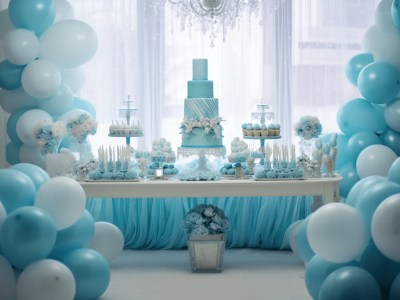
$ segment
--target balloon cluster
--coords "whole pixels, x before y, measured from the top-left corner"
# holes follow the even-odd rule
[[[33,131],[39,123],[49,123],[62,119],[65,114],[73,115],[82,114],[82,110],[95,119],[95,110],[92,104],[88,101],[75,96],[85,83],[85,76],[81,66],[91,59],[97,50],[98,43],[96,33],[87,23],[74,19],[74,12],[72,6],[65,0],[10,0],[8,8],[0,11],[0,51],[4,57],[0,61],[0,106],[10,114],[7,124],[7,133],[10,140],[6,147],[6,159],[11,165],[21,162],[33,163],[44,168],[44,162],[40,154],[38,143]],[[63,147],[70,147],[71,141],[64,143]]]
[[[124,238],[121,232],[115,225],[105,222],[95,222],[92,216],[85,208],[86,198],[85,193],[79,183],[68,177],[55,177],[50,179],[47,173],[35,164],[19,163],[8,169],[0,169],[0,288],[2,300],[11,300],[96,299],[101,296],[108,286],[110,281],[110,269],[109,262],[123,251]]]
[[[338,135],[338,157],[337,166],[343,179],[340,186],[341,203],[331,203],[320,208],[305,219],[293,223],[288,229],[289,243],[293,251],[301,257],[306,264],[305,281],[307,289],[312,298],[322,300],[345,299],[400,299],[400,241],[398,237],[400,230],[400,132],[400,63],[400,1],[384,0],[378,4],[375,17],[375,24],[367,30],[363,40],[363,48],[365,52],[354,56],[346,66],[346,75],[350,82],[358,87],[362,97],[346,102],[338,111],[337,122],[343,134]]]

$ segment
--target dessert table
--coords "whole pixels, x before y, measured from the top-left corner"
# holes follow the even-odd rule
[[[207,197],[270,196],[296,196],[309,195],[318,200],[317,196],[324,196],[326,203],[338,201],[339,195],[339,184],[342,179],[338,174],[334,177],[309,178],[301,180],[273,180],[259,181],[252,179],[225,179],[214,181],[181,181],[177,179],[160,180],[143,180],[135,182],[131,181],[81,181],[79,182],[85,191],[87,198],[97,197],[106,198],[154,198],[163,197],[167,198],[172,197]]]

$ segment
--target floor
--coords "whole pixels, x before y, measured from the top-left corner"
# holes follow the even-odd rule
[[[224,252],[223,273],[191,273],[188,250],[126,250],[111,262],[112,277],[109,287],[100,299],[105,300],[208,300],[218,299],[241,300],[304,300],[311,299],[307,292],[304,282],[304,264],[290,251],[274,251],[254,249],[228,249]]]

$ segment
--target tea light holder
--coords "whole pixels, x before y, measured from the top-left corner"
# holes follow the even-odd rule
[[[164,169],[162,168],[158,168],[156,169],[155,170],[155,175],[154,179],[164,179]]]

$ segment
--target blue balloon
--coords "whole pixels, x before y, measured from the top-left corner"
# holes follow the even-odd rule
[[[17,209],[8,215],[2,225],[0,237],[1,246],[5,256],[12,265],[19,269],[23,269],[33,262],[47,257],[53,248],[56,238],[56,228],[53,219],[45,210],[32,206],[25,206]]]
[[[310,260],[315,254],[310,245],[307,236],[307,229],[310,217],[309,215],[308,217],[304,219],[304,220],[300,226],[297,236],[297,243],[298,253],[305,263],[308,263]]]
[[[71,109],[80,109],[85,111],[89,113],[95,120],[96,118],[96,110],[92,103],[84,99],[77,97],[75,97],[73,101],[73,104]]]
[[[373,55],[370,53],[361,53],[354,56],[350,59],[346,65],[345,72],[348,79],[353,85],[357,86],[357,81],[359,74],[364,67],[373,62],[374,62]]]
[[[390,63],[384,62],[375,62],[366,66],[360,73],[357,81],[357,85],[361,93],[365,99],[373,103],[380,104],[386,103],[396,97],[400,90],[400,73],[398,69]]]
[[[41,168],[40,167],[33,164],[27,163],[20,163],[12,166],[11,169],[14,169],[20,171],[25,174],[31,179],[35,186],[36,190],[38,190],[42,184],[50,178],[46,171],[45,171]]]
[[[394,0],[391,7],[391,16],[394,23],[398,30],[400,31],[400,1],[398,0]]]
[[[366,131],[360,131],[352,135],[349,140],[347,146],[347,150],[352,159],[352,161],[356,162],[358,156],[361,152],[363,150],[367,147],[371,145],[378,144],[382,144],[381,140],[375,133]]]
[[[55,19],[55,7],[54,0],[11,0],[9,4],[8,11],[10,19],[14,25],[18,28],[24,28],[35,32],[36,35],[40,35],[42,33],[52,25]]]
[[[6,146],[6,160],[11,166],[20,162],[19,155],[20,146],[19,146],[14,143],[10,141]]]
[[[7,121],[6,130],[7,130],[7,134],[10,140],[20,147],[23,143],[20,139],[17,133],[16,129],[16,125],[18,121],[18,120],[22,114],[31,109],[32,108],[23,108],[16,111],[10,115]]]
[[[313,299],[318,299],[320,289],[325,279],[334,271],[342,267],[349,266],[359,266],[360,264],[354,261],[344,264],[333,263],[326,260],[317,255],[315,255],[308,263],[306,267],[305,274],[305,279],[306,287],[309,293]]]
[[[36,189],[34,184],[30,178],[25,174],[17,170],[9,169],[0,169],[0,200],[3,204],[7,212],[10,213],[17,208],[22,206],[33,205],[36,194]]]
[[[65,229],[61,230],[57,232],[57,237],[55,245],[52,251],[49,256],[51,258],[57,259],[69,252],[81,248],[88,248],[94,236],[95,228],[95,223],[93,218],[89,211],[85,210],[80,219],[71,226]]]
[[[108,287],[110,280],[110,268],[108,262],[101,254],[94,250],[82,248],[69,252],[59,259],[63,263],[72,271],[76,284],[76,290],[75,299],[96,299],[100,297]]]
[[[345,197],[347,197],[351,189],[360,179],[357,173],[356,166],[352,163],[354,162],[349,162],[338,171],[338,172],[343,178],[339,185],[340,196]]]
[[[58,150],[59,148],[59,152],[63,149],[68,149],[72,150],[75,146],[75,142],[73,137],[69,136],[65,136],[61,141]]]
[[[360,212],[360,214],[364,221],[367,226],[367,230],[370,234],[371,228],[372,217],[374,213],[379,205],[381,203],[388,197],[392,195],[400,192],[400,185],[393,182],[387,181],[382,181],[384,182],[379,182],[371,186],[363,193],[361,198],[357,201],[356,205],[356,209]]]
[[[400,133],[395,131],[391,129],[386,130],[381,136],[382,141],[383,145],[387,146],[395,152],[397,156],[400,156]]]
[[[392,164],[388,172],[388,180],[392,182],[396,183],[400,185],[400,157],[398,157]]]
[[[377,113],[371,103],[365,100],[360,98],[356,98],[347,102],[339,108],[337,115],[337,122],[342,132],[350,136],[359,131],[377,132],[379,128],[378,119]]]
[[[374,104],[373,102],[372,105],[376,113],[377,118],[378,122],[378,128],[376,132],[378,133],[382,133],[387,130],[388,126],[385,119],[384,114],[385,109],[386,105]]]
[[[7,90],[14,90],[22,86],[21,80],[21,77],[24,66],[15,65],[11,63],[7,60],[4,60],[4,61],[0,63],[0,88]]]
[[[321,287],[318,300],[353,300],[357,299],[370,300],[378,300],[382,299],[380,288],[374,277],[362,268],[354,266],[345,266],[334,271],[326,278]]]
[[[387,299],[392,282],[400,270],[400,263],[395,262],[391,260],[381,253],[380,251],[372,241],[370,242],[363,252],[359,259],[360,264],[362,268],[369,272],[375,279],[381,288],[384,298]]]
[[[387,178],[382,176],[374,175],[373,176],[369,176],[362,179],[357,182],[351,189],[346,199],[346,203],[351,206],[355,207],[358,200],[362,197],[362,193],[364,192],[370,187],[374,185],[379,182],[386,182]]]
[[[389,298],[389,300],[395,300],[400,299],[400,271],[393,281],[390,291]],[[398,27],[399,29],[400,27],[400,26]]]

